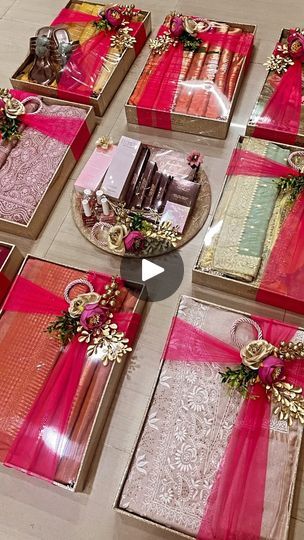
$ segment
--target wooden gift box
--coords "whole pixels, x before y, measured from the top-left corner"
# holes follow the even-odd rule
[[[16,274],[21,264],[23,258],[20,252],[16,246],[12,244],[0,241],[0,251],[1,247],[8,250],[7,255],[0,266],[0,302],[2,302],[8,291],[10,286],[10,282],[12,281]]]
[[[257,135],[255,135],[256,123],[259,118],[259,103],[260,99],[267,88],[268,84],[268,80],[274,72],[269,70],[266,76],[262,89],[256,102],[246,127],[246,135],[252,136],[256,136],[260,138],[264,138],[270,140],[274,140],[278,142],[292,142],[296,145],[303,146],[304,144],[304,132],[300,132],[293,136],[294,135],[289,132],[282,130],[273,130],[272,128],[268,128],[266,124],[260,129]],[[283,28],[279,38],[279,42],[287,38],[289,29]],[[302,88],[303,86],[303,82],[304,72],[302,67]],[[303,96],[302,98],[302,105],[303,103]],[[282,72],[281,76],[284,74]],[[264,110],[265,105],[263,105]]]
[[[152,115],[156,116],[160,111],[163,117],[169,114],[170,118],[171,131],[175,131],[184,132],[198,135],[220,139],[225,139],[227,135],[233,113],[246,71],[250,62],[252,50],[243,58],[242,65],[238,77],[231,102],[228,115],[226,119],[214,119],[179,113],[173,111],[169,113],[152,109]],[[143,112],[146,110],[131,104],[128,101],[125,105],[125,109],[127,120],[130,124],[135,124],[140,125],[137,113],[137,109]],[[234,22],[220,21],[227,24],[232,28],[236,27],[241,28],[244,32],[253,34],[253,40],[256,32],[256,26],[252,25]],[[136,83],[130,96],[132,95],[138,83]],[[146,67],[144,67],[139,78],[140,78]],[[143,122],[142,125],[150,125]]]
[[[77,162],[77,160],[70,145],[66,151],[60,163],[54,173],[53,177],[36,207],[28,223],[26,224],[11,221],[0,217],[0,231],[25,237],[32,239],[36,239],[44,226],[52,209],[56,202],[73,169]],[[93,108],[90,105],[78,104],[49,97],[45,97],[39,96],[46,105],[55,105],[70,106],[80,108],[86,110],[86,116],[84,120],[84,125],[87,129],[88,134],[91,135],[96,125],[96,119]],[[82,152],[88,142],[84,137],[82,127],[72,144],[77,146],[79,144]]]
[[[209,417],[204,417],[204,406],[200,411],[200,418],[196,409],[191,408],[193,416],[187,417],[189,422],[197,423],[196,429],[192,432],[184,418],[185,411],[187,410],[187,402],[181,397],[181,410],[179,415],[167,415],[166,419],[170,426],[169,430],[171,435],[167,434],[166,443],[163,442],[162,432],[166,424],[162,424],[161,415],[166,412],[165,405],[163,398],[158,396],[158,400],[157,405],[154,399],[155,395],[161,385],[164,396],[171,385],[172,373],[168,368],[164,366],[166,362],[163,353],[158,371],[144,415],[121,482],[114,503],[114,510],[122,516],[121,526],[128,520],[133,520],[133,527],[137,525],[138,529],[147,533],[151,531],[153,538],[158,536],[158,534],[165,538],[176,538],[188,540],[195,540],[196,536],[182,531],[191,521],[194,515],[197,522],[197,516],[192,504],[194,505],[193,497],[190,500],[190,494],[196,493],[195,499],[200,501],[199,504],[203,504],[200,496],[206,496],[203,486],[208,485],[210,481],[210,465],[205,472],[206,476],[201,483],[198,481],[192,485],[191,481],[195,482],[194,476],[190,476],[189,485],[185,484],[184,475],[179,468],[180,475],[170,478],[170,470],[174,469],[173,462],[169,461],[170,452],[165,456],[168,460],[163,476],[161,476],[160,469],[160,464],[158,470],[154,475],[150,468],[153,461],[153,454],[146,455],[145,450],[150,450],[151,438],[153,438],[153,433],[162,440],[162,447],[166,453],[168,444],[171,450],[176,442],[176,449],[180,450],[181,444],[181,440],[176,441],[173,436],[174,430],[178,425],[178,419],[184,419],[188,432],[188,436],[183,444],[188,448],[192,442],[193,432],[196,431],[197,439],[200,440],[199,425],[203,434],[206,427],[210,424],[203,424],[203,419],[208,423]],[[286,502],[277,495],[276,504],[284,508],[284,519],[277,517],[272,507],[272,478],[267,479],[266,486],[268,513],[266,517],[266,523],[270,512],[275,514],[270,516],[273,523],[279,522],[278,528],[281,534],[272,536],[267,535],[267,538],[261,530],[260,540],[268,540],[272,538],[276,540],[287,540],[294,496],[299,459],[300,455],[302,436],[302,429],[300,423],[292,425],[293,433],[288,433],[289,443],[291,438],[296,444],[291,443],[292,447],[293,459],[287,458],[289,465],[288,469],[290,476],[284,476],[286,492]],[[227,320],[243,317],[252,317],[249,313],[237,310],[199,299],[183,295],[179,300],[174,316],[178,316],[180,307],[182,313],[185,314],[183,302],[193,301],[203,308],[224,310],[224,320],[227,324]],[[283,437],[283,428],[273,414],[272,416],[271,429],[274,429],[274,434],[273,441],[269,450],[271,454],[273,467],[276,466],[273,459],[275,454],[274,450],[277,443],[279,447],[281,437]],[[141,497],[143,497],[142,516],[134,509],[134,503],[132,500],[132,491],[127,490],[126,499],[124,504],[123,497],[126,484],[129,479],[133,483],[132,487],[134,491],[140,490]],[[171,496],[171,502],[164,500],[168,492],[164,491],[164,499],[161,507],[160,496],[164,478],[169,486],[174,485],[175,494],[182,492],[180,501]],[[194,389],[202,390],[204,379],[200,379],[200,371],[197,373],[198,377],[190,386],[197,385]],[[184,370],[183,375],[176,384],[172,400],[176,398],[179,385],[183,383],[185,374]],[[214,414],[219,414],[214,404],[214,396],[212,396],[210,406]],[[142,437],[147,426],[149,424],[149,435],[146,434],[145,442],[142,441]],[[173,520],[176,523],[176,527],[171,524],[167,526],[164,522],[169,519]],[[217,436],[217,441],[220,448],[223,443],[219,432]],[[206,371],[207,374],[206,379],[213,379],[213,372]],[[188,514],[182,503],[189,500]],[[161,523],[151,515],[159,513]],[[199,465],[199,457],[198,455],[194,467],[194,471]],[[226,418],[224,414],[227,425],[231,421],[228,412]],[[138,478],[129,477],[132,472],[138,474]],[[199,320],[204,328],[204,315]],[[215,362],[216,372],[218,373],[220,366]],[[145,510],[152,517],[146,517],[144,514]],[[167,340],[168,345],[171,333],[170,329]],[[238,407],[242,406],[243,397],[241,398]],[[191,362],[185,362],[190,370]],[[207,459],[205,455],[202,458],[204,464]],[[206,433],[201,435],[202,439],[207,437]],[[198,526],[203,521],[200,516]],[[218,428],[213,426],[216,434]],[[206,454],[205,446],[203,452],[203,454]],[[159,453],[158,458],[163,461]],[[220,463],[222,463],[223,455],[220,459]],[[161,435],[158,436],[159,430],[161,430]],[[207,361],[206,368],[210,366]],[[189,453],[188,455],[189,461],[185,462],[190,463]],[[211,463],[213,458],[208,458]],[[242,538],[247,538],[245,533]],[[194,314],[194,320],[198,320]],[[216,469],[215,476],[216,477],[218,469]],[[139,478],[142,479],[139,486]],[[199,360],[194,363],[200,364]],[[168,361],[169,364],[175,361]],[[298,329],[303,332],[303,328]],[[155,405],[152,411],[152,405]],[[189,471],[186,467],[184,470]],[[214,437],[212,440],[214,445]],[[283,471],[282,475],[281,482],[283,477]],[[198,420],[202,418],[201,422]]]
[[[111,367],[98,406],[94,415],[94,419],[80,464],[75,482],[71,484],[67,485],[54,480],[53,484],[69,491],[76,492],[82,491],[95,453],[103,430],[109,415],[110,410],[117,390],[120,379],[125,368],[130,352],[121,363],[115,362],[111,363]],[[146,290],[144,285],[131,281],[124,281],[125,285],[136,294],[136,302],[134,307],[132,313],[142,314],[146,301]],[[23,267],[30,259],[34,260],[43,261],[55,264],[64,268],[69,268],[75,270],[86,271],[70,265],[55,263],[44,258],[34,257],[28,253],[25,258],[23,263],[18,273],[18,276],[22,274]],[[0,319],[5,311],[3,308],[0,312]]]
[[[300,299],[291,297],[282,292],[271,289],[267,295],[267,300],[258,296],[261,291],[260,284],[257,278],[251,282],[242,281],[241,279],[231,278],[214,271],[205,271],[200,268],[200,260],[205,246],[203,245],[192,271],[192,282],[200,285],[205,286],[251,300],[270,304],[279,308],[288,310],[300,313],[304,313],[304,302]],[[220,196],[213,216],[204,239],[212,237],[212,228],[217,224],[216,217],[217,211],[224,197],[225,189],[230,177],[226,174]],[[301,148],[281,143],[274,142],[282,148],[290,150],[291,152],[301,150]],[[240,136],[236,148],[242,148],[243,136]],[[265,290],[262,287],[262,292]]]
[[[135,48],[126,48],[122,54],[120,59],[104,87],[102,91],[99,95],[88,98],[86,96],[82,97],[76,94],[69,96],[70,100],[76,103],[87,103],[93,107],[97,116],[102,116],[121,84],[133,63],[136,57]],[[12,87],[29,92],[34,92],[49,97],[58,98],[58,89],[28,81],[21,80],[20,76],[33,60],[33,56],[29,53],[23,62],[14,73],[10,79]],[[144,15],[143,22],[147,38],[151,32],[151,11],[141,10]],[[68,9],[76,1],[70,0],[65,7]],[[77,0],[80,5],[82,2]],[[95,5],[97,3],[91,2]],[[102,6],[105,4],[99,4]]]

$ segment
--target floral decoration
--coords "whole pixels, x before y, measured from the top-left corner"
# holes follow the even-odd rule
[[[24,104],[12,96],[9,90],[0,88],[0,99],[3,103],[3,105],[0,109],[0,130],[1,138],[5,141],[17,140],[20,139],[19,127],[21,123],[20,116],[25,113],[25,109]]]
[[[104,231],[107,236],[107,245],[113,253],[120,255],[127,253],[133,254],[139,256],[149,255],[156,251],[159,252],[164,252],[175,247],[177,243],[181,238],[178,227],[173,225],[171,221],[161,222],[159,214],[153,210],[145,211],[147,210],[137,211],[127,208],[125,203],[110,203],[114,211],[116,219],[116,224]]]
[[[203,159],[200,153],[194,150],[187,156],[187,161],[189,165],[192,169],[198,169],[202,163],[203,161]]]
[[[267,397],[275,404],[274,414],[278,415],[279,419],[287,421],[291,426],[295,419],[304,424],[304,398],[302,388],[295,386],[287,381],[285,377],[285,366],[286,362],[304,358],[304,345],[302,342],[296,343],[282,341],[277,348],[263,339],[251,341],[246,347],[241,348],[240,354],[242,361],[241,366],[235,369],[227,367],[225,371],[220,373],[223,383],[226,383],[232,390],[236,390],[245,398],[257,399],[254,393],[254,385],[261,384],[265,389]]]
[[[110,137],[106,136],[102,136],[96,140],[96,147],[105,150],[107,150],[113,146],[113,141]]]
[[[117,299],[120,294],[119,282],[114,276],[109,283],[105,285],[104,293],[100,294],[93,292],[79,295],[70,302],[69,308],[56,318],[56,320],[48,326],[47,331],[58,339],[63,346],[67,346],[76,335],[79,342],[83,342],[88,345],[87,354],[97,360],[102,361],[105,366],[110,362],[121,362],[123,356],[132,350],[129,344],[129,339],[125,337],[124,333],[119,331],[117,324],[112,321],[113,317],[113,313],[116,307]]]
[[[136,38],[132,34],[132,28],[128,26],[131,20],[136,13],[135,6],[134,4],[128,5],[122,5],[116,4],[114,5],[104,6],[99,13],[99,20],[92,23],[98,30],[105,31],[116,31],[111,37],[111,47],[119,48],[118,49],[121,54],[125,48],[132,48],[136,42]]]
[[[289,199],[291,202],[295,201],[300,194],[304,189],[304,174],[294,175],[291,174],[285,177],[282,177],[276,181],[277,184],[280,190],[281,191],[289,194]]]
[[[204,19],[184,16],[178,13],[172,12],[169,24],[169,30],[167,30],[160,35],[150,41],[150,47],[153,53],[160,54],[168,50],[171,45],[176,46],[179,42],[183,44],[184,49],[193,52],[197,51],[201,45],[202,41],[199,37],[199,34],[210,27],[209,23]]]
[[[275,71],[279,74],[281,74],[287,71],[287,69],[297,61],[304,62],[304,31],[299,28],[294,29],[290,29],[288,33],[287,39],[287,43],[282,44],[278,43],[272,55],[268,58],[266,63],[264,64],[268,70]]]

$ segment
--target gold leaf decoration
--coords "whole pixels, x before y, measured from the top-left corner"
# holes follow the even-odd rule
[[[94,338],[94,343],[87,348],[88,356],[95,356],[96,360],[101,361],[105,367],[111,362],[115,362],[120,363],[126,354],[132,351],[132,349],[129,345],[129,340],[123,332],[117,332],[117,324],[108,324],[103,327],[101,336]]]
[[[175,38],[174,39],[169,31],[166,31],[161,35],[153,39],[150,39],[149,44],[151,51],[155,54],[161,54],[165,52],[169,49],[171,45],[176,46],[178,42]]]
[[[275,71],[279,74],[283,73],[287,71],[288,67],[294,64],[294,62],[290,56],[287,44],[282,44],[284,45],[279,44],[276,49],[275,53],[270,56],[264,64],[267,70]]]
[[[118,29],[115,35],[111,36],[111,47],[117,48],[120,52],[121,53],[127,48],[133,48],[136,42],[136,38],[132,35],[132,28],[123,24],[122,27]]]
[[[301,387],[296,387],[291,383],[284,381],[277,381],[272,384],[272,386],[266,386],[267,397],[274,403],[275,407],[273,412],[278,416],[279,420],[286,420],[290,426],[294,422],[292,421],[297,420],[304,424],[304,398]]]

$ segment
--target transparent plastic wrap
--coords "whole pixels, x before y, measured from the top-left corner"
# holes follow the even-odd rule
[[[84,465],[87,473],[89,463],[85,463],[86,453],[91,444],[96,445],[113,397],[109,392],[109,381],[115,374],[117,384],[118,365],[130,350],[136,336],[140,320],[140,314],[136,312],[141,292],[139,288],[126,287],[121,280],[102,274],[84,272],[31,257],[26,261],[5,302],[0,320],[1,381],[0,448],[0,459],[5,465],[71,489],[76,489]],[[115,390],[114,379],[111,383],[111,393]],[[99,416],[103,409],[103,419]]]
[[[272,55],[265,64],[269,71],[260,95],[249,120],[246,134],[289,144],[304,144],[304,69],[303,65],[304,59],[304,31],[299,29],[284,29]]]
[[[206,119],[228,123],[230,119],[237,91],[245,65],[249,62],[253,45],[254,27],[243,25],[216,22],[201,18],[181,15],[171,15],[166,18],[155,39],[150,41],[151,53],[126,107],[127,115],[130,122],[167,129],[177,129],[175,124],[180,125],[180,131],[192,131],[191,123],[199,134],[212,135],[212,125],[201,125],[201,133],[196,119]],[[136,112],[131,110],[129,106],[136,107]],[[218,137],[222,132],[218,131]]]
[[[75,222],[85,237],[98,247],[120,256],[136,257],[157,256],[178,248],[191,239],[203,225],[209,213],[211,200],[210,184],[204,170],[203,157],[195,150],[188,154],[182,151],[146,144],[130,137],[122,136],[116,145],[106,137],[102,137],[97,141],[98,146],[94,151],[75,183],[72,205]]]
[[[62,10],[52,22],[50,26],[40,29],[31,41],[31,60],[17,74],[17,79],[27,83],[34,82],[56,90],[59,98],[85,103],[89,103],[92,97],[98,98],[103,91],[127,50],[131,49],[134,53],[134,60],[142,48],[147,38],[145,24],[148,13],[137,9],[132,5],[95,4],[88,2],[69,2],[68,6]],[[126,72],[129,67],[129,61],[125,67],[123,62],[119,69]],[[44,55],[41,46],[47,49]]]
[[[302,286],[303,274],[303,202],[302,183],[304,162],[303,152],[295,147],[274,143],[259,139],[244,137],[240,141],[232,156],[227,172],[226,182],[211,225],[205,237],[202,251],[194,269],[194,280],[199,282],[214,281],[223,291],[232,287],[233,292],[292,311],[304,312],[304,298]]]
[[[287,417],[279,419],[273,402],[266,395],[265,377],[270,388],[277,384],[275,366],[280,365],[289,382],[303,386],[304,376],[299,353],[303,348],[304,334],[302,330],[277,321],[242,313],[188,297],[182,297],[172,323],[152,396],[116,502],[116,508],[127,514],[198,540],[211,540],[215,538],[236,538],[240,540],[286,540],[302,435],[302,427],[300,421],[288,422]],[[292,362],[286,362],[272,356],[271,346],[279,346],[284,339],[291,348],[296,341],[299,351]],[[227,382],[241,372],[250,378],[249,385],[234,378],[234,391]],[[244,399],[246,395],[253,396],[257,399]]]

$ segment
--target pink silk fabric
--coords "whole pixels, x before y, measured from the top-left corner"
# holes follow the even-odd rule
[[[170,113],[172,109],[177,90],[179,78],[182,66],[183,54],[184,51],[183,44],[179,42],[175,47],[171,46],[162,56],[161,60],[154,73],[150,76],[149,81],[138,102],[137,107],[137,117],[140,124],[171,130],[171,120]],[[215,28],[210,30],[198,33],[197,37],[203,41],[206,45],[220,46],[231,52],[236,52],[243,56],[247,56],[252,48],[253,38],[252,34],[241,35],[231,34],[217,32]],[[159,30],[157,35],[160,36],[169,30],[166,25],[162,25]]]
[[[258,398],[244,401],[230,439],[209,498],[197,538],[197,540],[260,540],[265,490],[269,437],[270,406],[263,388],[257,384],[251,392]],[[164,354],[165,361],[206,362],[215,362],[221,364],[241,364],[239,350],[207,333],[176,317],[173,321],[170,338],[167,343]],[[281,340],[291,341],[297,329],[283,323],[260,317],[252,317],[262,328],[264,339],[277,346]],[[304,370],[300,366],[300,360],[287,364],[287,376],[290,381],[301,385],[304,381]]]
[[[88,39],[73,52],[62,73],[58,85],[58,97],[65,99],[69,99],[76,94],[80,102],[84,103],[88,103],[93,91],[95,84],[111,46],[111,37],[118,31],[114,29],[109,31],[99,31],[98,34]],[[87,14],[70,9],[65,8],[59,14],[51,23],[52,26],[75,23],[86,23],[99,21],[100,17]],[[146,40],[146,35],[144,26],[142,22],[136,22],[129,21],[128,25],[132,30],[132,34],[136,39],[136,43],[134,48],[136,56],[140,52]]]
[[[5,459],[5,466],[19,469],[31,475],[46,479],[52,482],[54,480],[57,468],[65,447],[68,441],[67,432],[68,421],[80,379],[86,357],[87,344],[80,343],[75,336],[69,345],[64,349],[27,416]],[[60,297],[20,276],[16,280],[4,307],[5,311],[20,311],[24,313],[34,313],[59,315],[62,310],[67,309],[67,303]],[[120,331],[125,332],[131,344],[135,338],[140,321],[140,315],[129,313],[116,313],[113,319],[118,325]],[[105,284],[109,283],[109,276],[90,272],[88,277],[96,292],[102,292]]]
[[[271,140],[293,144],[296,142],[296,137],[299,131],[301,110],[302,90],[302,61],[296,60],[294,65],[290,66],[282,76],[278,85],[265,107],[265,108],[257,122],[254,131],[254,137],[269,139],[271,130]]]
[[[284,221],[277,238],[268,258],[256,298],[259,301],[281,307],[283,297],[285,304],[285,308],[294,311],[303,312],[304,293],[303,284],[304,252],[304,195],[300,194]],[[236,149],[233,154],[227,170],[228,175],[262,176],[275,178],[300,175],[300,171],[280,164],[274,161],[246,150]]]

